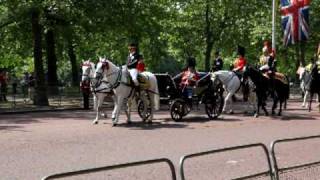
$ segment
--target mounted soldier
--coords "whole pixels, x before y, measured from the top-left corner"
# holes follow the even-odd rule
[[[264,72],[262,73],[268,72],[270,74],[274,74],[275,71],[276,73],[276,65],[275,54],[271,47],[271,45],[269,41],[265,41],[264,44],[264,46],[262,50],[263,54],[260,58],[260,71]]]
[[[232,71],[236,73],[239,78],[240,79],[241,79],[244,67],[246,66],[247,62],[246,58],[245,57],[245,48],[241,46],[238,45],[238,51],[237,49],[238,57],[234,62]]]

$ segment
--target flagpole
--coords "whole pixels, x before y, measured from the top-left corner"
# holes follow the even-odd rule
[[[276,26],[275,28],[276,20],[276,0],[273,0],[273,2],[272,7],[273,5],[272,12],[272,51],[273,49],[275,53],[276,51],[276,41],[275,34],[275,30]]]

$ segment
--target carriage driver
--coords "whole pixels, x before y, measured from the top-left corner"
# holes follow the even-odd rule
[[[137,49],[137,44],[133,43],[130,43],[128,47],[129,51],[129,55],[127,60],[127,64],[128,70],[131,76],[135,86],[138,87],[139,87],[139,83],[137,78],[138,74],[138,70],[137,67],[142,57],[138,52]]]

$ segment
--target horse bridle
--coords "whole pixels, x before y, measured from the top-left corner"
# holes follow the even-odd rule
[[[102,89],[104,90],[107,89],[111,89],[111,90],[116,88],[120,85],[120,81],[122,74],[122,68],[120,65],[118,73],[117,70],[105,75],[105,77],[108,77],[113,75],[117,73],[119,74],[118,75],[114,83],[112,84],[111,82],[107,81],[101,81],[103,77],[105,67],[102,68],[102,72],[95,71],[97,75],[98,73],[100,78],[98,79],[96,79],[100,82],[99,85],[103,82],[105,82],[111,85],[110,87]],[[106,62],[100,62],[103,63],[102,67],[103,66],[105,66],[104,64],[109,64]],[[108,65],[107,65],[107,69],[109,69]]]
[[[87,72],[89,70],[93,69],[92,68],[90,64],[82,64],[82,66],[88,66],[88,67],[85,72]],[[82,76],[83,77],[88,77],[89,81],[91,79],[93,79],[89,77],[90,75],[89,74],[91,73],[85,74],[83,71]],[[89,71],[89,72],[90,72],[91,71]]]

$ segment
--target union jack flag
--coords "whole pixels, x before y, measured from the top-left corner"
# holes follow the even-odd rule
[[[312,0],[281,0],[282,25],[284,32],[284,37],[283,41],[286,46],[289,44],[294,44],[299,41],[303,41],[308,39],[309,37],[309,9],[310,1]]]

